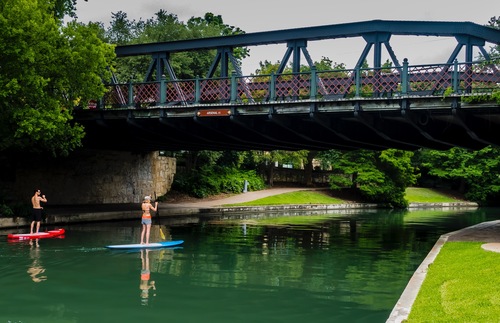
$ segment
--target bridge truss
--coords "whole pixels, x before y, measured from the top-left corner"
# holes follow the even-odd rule
[[[465,98],[492,94],[500,89],[499,60],[491,58],[484,48],[486,42],[500,44],[500,31],[466,22],[412,22],[375,20],[366,22],[305,28],[163,43],[117,46],[117,56],[151,55],[152,59],[145,81],[140,83],[111,84],[105,97],[100,100],[96,110],[75,110],[76,120],[84,125],[87,131],[87,145],[97,148],[145,151],[158,150],[249,150],[301,149],[316,150],[337,149],[348,150],[362,148],[379,150],[390,148],[413,150],[423,147],[445,149],[457,146],[473,149],[500,144],[500,108],[498,102],[476,102]],[[458,41],[447,62],[427,65],[412,65],[405,59],[400,64],[389,42],[392,35],[415,35],[453,37]],[[307,50],[307,41],[361,36],[367,43],[354,69],[317,71]],[[287,49],[277,74],[243,76],[232,53],[235,47],[266,45],[274,43],[287,43]],[[187,80],[177,79],[169,62],[170,53],[210,48],[218,50],[206,78]],[[382,67],[381,56],[382,45],[386,48],[394,64],[392,67]],[[374,49],[374,68],[361,68],[371,49]],[[311,70],[306,73],[300,73],[300,58],[302,52]],[[478,47],[484,59],[473,62],[473,47]],[[284,67],[292,57],[292,73],[283,73]],[[465,47],[465,62],[457,62],[457,55]],[[233,65],[235,72],[228,76],[229,64]],[[221,75],[216,77],[215,70],[220,66]]]

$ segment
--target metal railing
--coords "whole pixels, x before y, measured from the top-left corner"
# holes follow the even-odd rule
[[[100,100],[98,108],[146,108],[152,106],[178,107],[205,104],[249,104],[271,102],[310,100],[329,101],[368,98],[395,98],[409,96],[441,96],[445,93],[460,95],[479,93],[489,93],[500,89],[500,60],[486,62],[482,61],[460,63],[456,61],[451,64],[418,65],[410,66],[405,58],[402,67],[365,68],[319,71],[313,67],[309,72],[262,75],[240,76],[235,75],[225,78],[178,80],[173,81],[164,79],[158,82],[115,84],[108,86],[108,93]]]

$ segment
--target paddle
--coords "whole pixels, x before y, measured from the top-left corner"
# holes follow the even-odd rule
[[[159,206],[157,206],[156,211],[156,216],[158,224],[158,226],[161,238],[163,239],[161,240],[166,240],[166,237],[161,227],[160,217],[159,212]],[[156,202],[157,200],[156,191],[155,193],[154,191],[154,196]]]

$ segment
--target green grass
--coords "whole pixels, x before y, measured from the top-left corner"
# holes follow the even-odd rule
[[[498,290],[500,283],[500,254],[483,250],[480,242],[446,242],[442,248],[435,260],[431,265],[417,297],[413,305],[407,322],[498,322],[500,317],[500,294]]]
[[[233,204],[227,204],[223,206],[253,206],[276,205],[307,204],[341,204],[345,202],[340,199],[329,196],[321,192],[304,190],[276,195],[248,202]],[[408,188],[406,191],[406,199],[411,203],[435,203],[458,202],[461,201],[433,189],[421,188]]]
[[[460,202],[461,200],[454,198],[435,190],[427,188],[410,187],[406,189],[406,195],[405,197],[409,203],[443,203],[456,202]]]
[[[242,203],[234,204],[228,204],[224,206],[252,206],[275,205],[280,205],[303,204],[340,204],[345,201],[335,198],[331,197],[320,192],[314,191],[295,191],[297,192],[292,192],[280,194],[252,201]]]

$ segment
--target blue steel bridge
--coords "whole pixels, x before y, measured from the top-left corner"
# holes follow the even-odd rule
[[[500,90],[500,59],[489,57],[487,45],[500,45],[500,30],[465,22],[389,21],[374,20],[363,22],[253,33],[230,36],[115,47],[118,57],[146,55],[152,59],[143,82],[110,83],[105,96],[86,108],[75,110],[75,120],[86,127],[85,147],[137,151],[170,150],[288,150],[367,149],[380,150],[390,148],[413,150],[423,147],[434,149],[448,149],[455,146],[478,150],[489,145],[500,146],[500,103],[476,99]],[[390,43],[392,35],[446,37],[456,39],[456,44],[447,61],[421,65],[411,65],[411,57],[399,58]],[[366,43],[354,67],[336,70],[317,70],[307,48],[308,42],[352,37],[362,38]],[[243,75],[233,52],[234,48],[266,45],[285,44],[284,54],[277,72],[269,75]],[[170,63],[172,53],[214,49],[214,60],[205,77],[193,79],[178,79]],[[385,53],[392,64],[389,68],[381,63]],[[363,68],[364,61],[369,61],[373,67]],[[285,74],[285,66],[292,66],[292,71]],[[300,72],[303,65],[308,66],[307,72]]]

